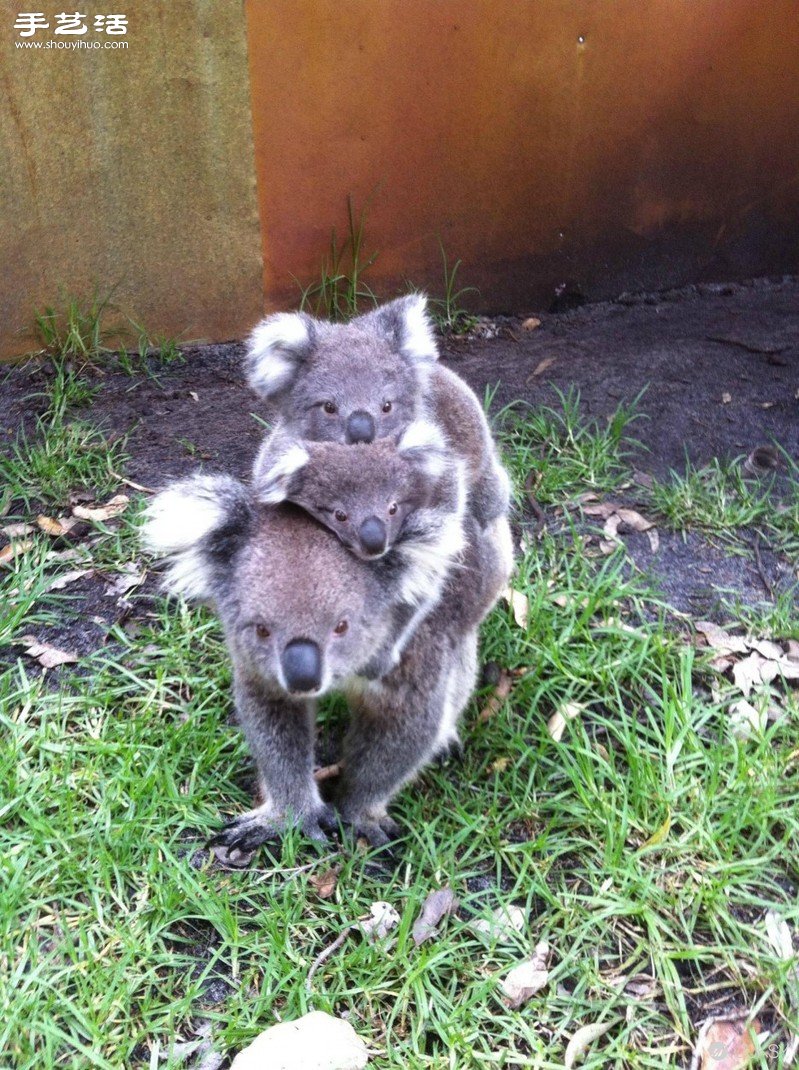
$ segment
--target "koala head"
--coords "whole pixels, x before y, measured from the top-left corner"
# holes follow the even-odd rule
[[[289,501],[299,506],[335,534],[345,547],[364,560],[381,558],[409,531],[418,532],[411,520],[413,514],[430,506],[439,492],[439,484],[450,464],[444,441],[434,425],[418,419],[397,438],[384,438],[351,446],[337,442],[298,442],[279,430],[266,443],[256,463],[254,475],[254,494],[262,504]]]
[[[269,507],[251,501],[246,487],[227,477],[197,477],[176,484],[157,496],[148,509],[143,535],[146,546],[169,561],[165,582],[167,590],[213,606],[223,624],[236,671],[259,679],[267,690],[296,697],[317,698],[360,671],[389,636],[394,585],[356,557],[305,512],[292,504]]]
[[[249,385],[263,397],[274,400],[286,428],[299,439],[356,444],[390,436],[406,428],[417,416],[421,397],[424,368],[437,360],[438,353],[423,294],[414,294],[391,302],[346,324],[325,323],[302,313],[280,313],[266,318],[254,329],[248,344],[247,362]]]

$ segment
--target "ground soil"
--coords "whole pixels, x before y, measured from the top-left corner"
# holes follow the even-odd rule
[[[558,391],[579,388],[584,413],[601,419],[643,392],[634,433],[640,444],[633,461],[638,469],[660,476],[684,470],[686,458],[698,466],[713,459],[746,455],[756,446],[774,441],[797,463],[799,455],[799,279],[794,277],[732,285],[711,284],[660,293],[632,295],[559,313],[536,314],[541,324],[530,330],[526,314],[480,325],[495,337],[445,338],[442,358],[482,396],[495,386],[494,408],[513,402],[558,406]],[[149,375],[129,376],[109,366],[96,376],[97,396],[83,414],[115,436],[127,436],[127,477],[152,489],[199,467],[247,476],[269,412],[245,386],[240,343],[185,347],[185,363],[164,368],[153,361]],[[631,536],[628,544],[638,565],[656,576],[668,600],[678,609],[703,615],[712,612],[724,592],[754,603],[795,581],[795,563],[780,559],[764,545],[759,558],[733,556],[693,534],[687,538],[661,531],[660,550],[653,555],[644,536]],[[45,401],[35,395],[47,386],[47,366],[33,363],[11,369],[0,385],[1,451],[24,429],[30,436]],[[83,600],[82,620],[96,616],[101,627],[120,613],[114,599],[89,579],[72,591]],[[70,640],[80,648],[96,644],[96,639],[73,633]]]

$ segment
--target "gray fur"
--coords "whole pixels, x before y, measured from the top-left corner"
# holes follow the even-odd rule
[[[492,578],[485,547],[494,545],[469,520],[470,536],[456,579],[449,577],[443,598],[415,631],[398,666],[376,681],[367,680],[363,669],[393,638],[395,606],[403,604],[403,571],[387,557],[373,563],[360,560],[304,511],[292,505],[263,506],[252,499],[245,487],[226,477],[196,477],[168,488],[150,505],[143,535],[150,550],[168,558],[167,585],[211,605],[221,619],[233,665],[236,712],[258,767],[264,804],[232,821],[216,840],[233,862],[294,823],[312,838],[322,838],[335,813],[321,798],[312,774],[316,699],[330,691],[343,691],[353,703],[353,720],[345,742],[345,775],[334,800],[340,819],[381,843],[386,837],[385,807],[392,794],[452,735],[457,717],[473,686],[477,625],[487,608]],[[319,686],[311,694],[290,694],[285,685],[280,659],[288,643],[299,638],[317,643],[324,667]],[[200,515],[205,522],[186,531],[186,519]],[[345,634],[337,634],[336,627],[343,619],[349,623]],[[189,587],[181,582],[187,571],[193,578]]]
[[[279,415],[279,427],[298,440],[346,441],[347,420],[355,412],[368,414],[374,423],[376,439],[399,433],[420,416],[428,418],[441,430],[452,453],[466,462],[470,512],[483,528],[509,509],[509,481],[499,459],[483,410],[473,392],[458,376],[436,363],[438,355],[434,335],[426,313],[426,299],[420,294],[390,302],[345,324],[325,323],[300,314],[302,328],[285,313],[279,319],[288,337],[299,333],[305,340],[296,348],[290,376],[285,372],[286,352],[279,333],[270,327],[279,317],[270,317],[257,328],[248,350],[248,376],[253,388],[274,401]],[[332,402],[336,412],[325,412],[325,402]],[[275,389],[264,384],[279,384]]]

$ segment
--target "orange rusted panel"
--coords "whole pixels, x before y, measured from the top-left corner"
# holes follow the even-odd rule
[[[346,194],[370,203],[366,238],[379,257],[369,277],[384,295],[408,279],[440,289],[438,235],[452,258],[463,258],[462,279],[479,285],[486,308],[521,308],[547,302],[564,282],[595,298],[632,288],[796,269],[799,204],[799,11],[794,0],[366,0],[247,0],[250,70],[267,299],[274,305],[296,300],[294,277],[311,282],[329,241],[331,224],[344,228]]]
[[[254,175],[245,23],[242,5],[223,0],[143,0],[65,8],[86,14],[84,35],[55,35],[63,3],[0,1],[0,356],[31,350],[33,338],[17,333],[30,325],[35,307],[58,300],[59,287],[71,295],[87,295],[95,282],[104,291],[116,284],[115,301],[155,333],[214,339],[237,337],[260,313],[263,301],[260,238]],[[48,26],[29,37],[29,43],[126,42],[127,48],[24,48],[14,24],[20,11],[41,12]],[[127,35],[114,37],[94,28],[97,11],[125,12],[128,20]]]

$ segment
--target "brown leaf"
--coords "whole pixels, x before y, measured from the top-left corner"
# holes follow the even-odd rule
[[[549,974],[546,964],[549,953],[549,945],[542,941],[536,947],[532,958],[514,967],[501,982],[501,988],[506,1005],[513,1009],[517,1009],[548,984]]]
[[[401,917],[392,905],[384,901],[377,901],[371,904],[369,915],[362,916],[358,922],[358,927],[371,944],[384,939],[399,923]]]
[[[636,532],[645,532],[655,527],[655,522],[647,519],[635,510],[626,507],[622,507],[617,510],[617,514],[623,523]]]
[[[747,1018],[743,1016],[737,1019],[713,1019],[707,1022],[700,1031],[694,1056],[695,1063],[703,1070],[740,1070],[750,1062],[755,1050],[753,1034],[757,1035],[762,1030],[757,1018],[750,1023]]]
[[[532,331],[538,328],[542,321],[537,317],[529,317],[522,322],[522,329],[528,331]]]
[[[437,934],[436,927],[444,916],[453,912],[458,907],[458,900],[450,887],[446,886],[429,893],[423,905],[419,916],[414,923],[412,930],[412,937],[417,947]]]
[[[46,534],[53,537],[59,537],[69,532],[78,522],[78,516],[54,518],[42,514],[36,517],[36,523],[39,529]]]
[[[761,712],[745,699],[741,699],[731,704],[729,708],[729,718],[730,730],[734,738],[743,741],[749,740],[754,732],[762,732],[766,726],[767,720],[767,715]]]
[[[492,718],[498,711],[509,695],[512,687],[512,678],[506,670],[502,669],[496,686],[479,715],[479,721],[484,723]]]
[[[541,375],[545,371],[554,363],[556,358],[552,357],[547,357],[540,361],[531,374],[531,377],[536,377]]]
[[[78,505],[73,506],[73,516],[95,522],[104,522],[123,513],[129,504],[129,497],[123,494],[118,494],[111,499],[103,506],[90,507]]]
[[[0,550],[0,565],[5,565],[11,562],[17,556],[30,550],[34,545],[33,541],[29,539],[23,539],[16,541],[12,541]]]
[[[656,529],[653,529],[646,532],[649,542],[651,552],[654,554],[658,552],[660,544],[659,536]]]
[[[339,867],[333,867],[320,874],[312,874],[309,879],[309,882],[315,890],[320,899],[330,899],[334,893],[336,888],[339,871]]]
[[[44,668],[53,668],[65,663],[74,663],[79,660],[77,655],[61,650],[46,643],[40,643],[32,634],[21,637],[21,642],[25,647],[25,653],[29,656],[36,659]]]
[[[694,625],[696,631],[703,635],[708,645],[721,654],[740,653],[746,653],[749,646],[743,637],[729,635],[726,631],[714,623],[706,621],[696,621]]]
[[[136,562],[127,562],[118,573],[113,581],[106,586],[105,594],[122,597],[131,590],[141,585],[146,577],[146,571]]]
[[[786,640],[786,655],[789,660],[799,662],[799,641],[792,639]]]
[[[585,498],[582,508],[585,515],[598,517],[606,519],[613,515],[620,507],[619,503],[611,501],[592,503],[587,503],[589,499]]]

